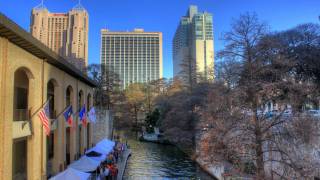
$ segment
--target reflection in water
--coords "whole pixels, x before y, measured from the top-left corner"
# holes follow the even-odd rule
[[[122,131],[116,133],[121,135],[120,137],[126,138],[130,147],[132,151],[132,155],[129,159],[126,170],[124,176],[124,180],[133,180],[156,179],[201,179],[208,180],[212,179],[206,173],[202,172],[198,166],[190,160],[187,156],[174,146],[168,145],[163,145],[152,143],[141,142],[137,140],[137,136],[135,133],[131,133]]]

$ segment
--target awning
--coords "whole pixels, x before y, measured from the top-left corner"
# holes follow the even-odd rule
[[[88,173],[82,172],[72,168],[69,168],[64,171],[49,179],[50,180],[70,180],[68,179],[77,180],[88,180],[90,176],[90,174]]]
[[[101,140],[99,143],[98,142],[96,146],[111,147],[113,148],[115,146],[115,142],[107,139],[105,139]]]
[[[89,153],[93,151],[100,153],[104,155],[106,155],[110,153],[113,149],[115,145],[115,142],[112,141],[107,139],[105,139],[103,140],[98,143],[92,148],[86,151],[86,153]]]
[[[100,146],[96,146],[86,151],[86,153],[89,153],[93,151],[100,153],[103,155],[107,155],[108,154],[113,150],[109,148],[98,147]]]
[[[107,155],[112,151],[114,146],[115,146],[115,142],[112,141],[107,139],[103,139],[105,140],[100,141],[96,146],[86,151],[86,154],[90,153],[93,154],[101,154],[101,156],[86,156],[88,155],[83,156],[78,160],[69,165],[69,167],[83,172],[90,172],[95,171],[102,161],[105,160]]]
[[[94,160],[97,161],[101,162],[105,160],[107,156],[108,155],[103,154],[100,156],[92,156],[84,155],[87,156],[89,158]]]
[[[90,157],[84,156],[83,156],[78,160],[69,165],[69,167],[83,172],[90,172],[95,171],[100,164],[100,161],[95,160]]]

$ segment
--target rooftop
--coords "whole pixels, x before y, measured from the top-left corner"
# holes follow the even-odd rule
[[[143,30],[145,29],[140,28],[136,28],[132,31],[111,31],[108,29],[101,29],[101,34],[162,34],[162,32],[147,32]]]

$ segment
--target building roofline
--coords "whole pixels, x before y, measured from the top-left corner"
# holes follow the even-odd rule
[[[41,59],[58,68],[74,77],[91,86],[92,87],[96,87],[97,83],[90,78],[75,67],[64,58],[59,55],[50,49],[29,33],[10,19],[0,12],[0,36],[7,38],[11,42],[15,44],[25,50]]]
[[[114,34],[118,33],[125,34],[162,34],[162,32],[150,31],[111,31],[108,29],[102,28],[101,31],[101,33],[107,33]]]

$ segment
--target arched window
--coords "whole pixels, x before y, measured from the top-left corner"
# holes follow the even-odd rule
[[[56,117],[56,109],[55,105],[56,99],[55,92],[57,84],[57,82],[53,79],[51,79],[47,84],[47,100],[49,100],[49,119],[55,119]],[[50,176],[53,174],[52,163],[53,163],[54,153],[54,143],[55,145],[54,134],[55,130],[51,130],[50,136],[47,137],[47,175]],[[54,122],[57,123],[57,121]],[[52,123],[51,125],[53,125]]]
[[[29,119],[28,107],[28,103],[29,83],[29,79],[26,73],[23,69],[20,69],[16,71],[14,77],[14,110],[13,121],[24,121]]]
[[[79,111],[81,109],[84,104],[84,94],[82,90],[79,91],[78,103]]]
[[[71,140],[70,142],[71,135],[71,131],[70,127],[67,127],[66,130],[66,141],[65,139],[66,147],[66,163],[68,166],[71,162],[70,152],[70,148],[71,144],[70,145]],[[73,88],[70,86],[68,86],[66,90],[66,107],[70,105],[72,105],[73,97],[72,99],[73,95]]]
[[[87,148],[89,148],[91,143],[90,140],[91,135],[90,126],[91,126],[90,122],[87,126],[87,139],[86,137],[87,143]],[[89,112],[90,109],[92,105],[91,101],[92,97],[91,99],[91,94],[88,94],[87,97],[87,111]]]
[[[66,106],[72,105],[72,102],[73,90],[71,86],[68,86],[66,92]]]
[[[77,136],[78,140],[78,153],[80,154],[83,152],[81,152],[82,142],[83,137],[82,136],[82,127],[83,126],[79,125],[78,134]],[[78,106],[79,110],[78,110],[79,112],[84,104],[84,94],[82,90],[80,90],[78,96]],[[80,119],[79,120],[80,122]]]
[[[51,80],[47,83],[47,98],[49,101],[49,114],[50,112],[49,117],[50,119],[54,119],[56,114],[55,109],[55,87],[54,82],[55,81]]]
[[[87,106],[87,111],[89,111],[92,105],[91,102],[91,94],[88,94],[87,99],[87,104],[86,102]]]
[[[13,115],[13,121],[25,121],[29,120],[29,94],[30,90],[29,87],[30,79],[33,77],[29,70],[25,68],[20,68],[14,72],[14,80]],[[27,138],[23,138],[13,139],[12,150],[12,175],[13,179],[21,178],[22,179],[27,179],[27,171],[28,167],[27,158]]]

